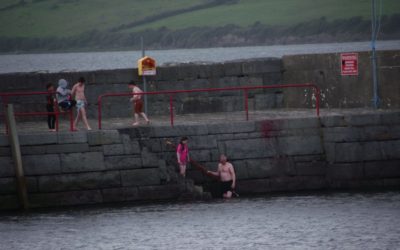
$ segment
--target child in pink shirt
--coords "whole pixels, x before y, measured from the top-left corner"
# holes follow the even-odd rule
[[[180,174],[184,177],[185,177],[186,171],[186,164],[188,163],[189,159],[189,152],[187,142],[188,142],[188,138],[186,137],[182,137],[179,144],[177,148],[177,157],[180,170]]]

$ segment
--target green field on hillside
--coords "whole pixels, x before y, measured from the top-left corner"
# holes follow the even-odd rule
[[[138,31],[148,28],[155,28],[166,27],[172,30],[190,27],[217,27],[232,24],[244,27],[258,22],[269,25],[295,25],[299,23],[324,17],[328,20],[344,19],[359,16],[370,19],[371,0],[250,0],[228,1],[224,4],[181,13],[172,11],[184,10],[191,7],[216,1],[206,0],[76,0],[25,0],[23,5],[20,0],[2,0],[0,4],[0,37],[69,37],[78,35],[91,30],[107,31],[117,27],[119,32],[127,32]],[[383,14],[388,15],[400,13],[400,0],[383,0]],[[157,15],[158,21],[152,22],[147,19]],[[147,20],[139,25],[131,24],[142,20]],[[164,18],[159,18],[161,14],[166,14]]]
[[[241,0],[238,4],[232,5],[221,6],[208,10],[203,10],[193,13],[189,13],[173,17],[160,21],[145,25],[139,28],[156,28],[164,26],[175,29],[197,26],[221,26],[229,24],[235,24],[241,26],[247,26],[258,22],[270,25],[292,25],[303,22],[324,17],[328,20],[343,19],[360,16],[366,19],[370,19],[371,13],[371,0],[272,0],[267,0],[263,1],[257,0]],[[382,15],[388,15],[400,13],[400,0],[383,0],[382,11]]]

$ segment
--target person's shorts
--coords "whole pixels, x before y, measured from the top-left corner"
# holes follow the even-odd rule
[[[86,106],[85,101],[81,100],[77,100],[76,103],[76,107],[78,111],[82,108],[84,108]]]
[[[233,182],[232,180],[230,181],[222,181],[221,184],[221,192],[224,193],[229,192],[227,191],[232,191],[232,186]]]
[[[143,102],[140,98],[139,100],[135,100],[134,105],[134,109],[135,113],[139,113],[138,114],[143,112]]]
[[[72,107],[76,105],[76,101],[74,100],[66,100],[64,101],[63,101],[58,104],[61,108],[63,111],[67,111],[71,109]]]

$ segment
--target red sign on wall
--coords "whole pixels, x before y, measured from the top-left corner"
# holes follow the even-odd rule
[[[341,55],[341,75],[358,75],[358,53],[344,53],[342,54]]]

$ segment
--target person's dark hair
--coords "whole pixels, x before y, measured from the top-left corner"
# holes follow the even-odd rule
[[[84,77],[80,77],[78,81],[78,82],[85,83],[86,81]]]
[[[51,83],[49,83],[46,85],[46,89],[48,89],[53,86],[55,86]]]
[[[183,141],[187,141],[188,139],[188,137],[184,136],[185,137],[181,137],[180,142],[181,148],[181,152],[185,150],[184,149]]]
[[[131,81],[127,84],[130,85],[138,85],[133,81]]]

